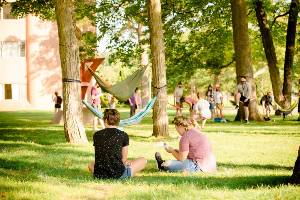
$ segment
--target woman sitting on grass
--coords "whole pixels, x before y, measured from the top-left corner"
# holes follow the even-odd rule
[[[110,178],[121,179],[128,178],[134,176],[138,172],[145,168],[147,161],[145,158],[141,157],[135,160],[131,161],[127,160],[129,140],[128,134],[118,129],[117,129],[120,119],[120,113],[115,109],[105,109],[104,114],[103,120],[106,128],[96,132],[93,137],[95,152],[95,162],[91,162],[88,166],[89,170],[93,174],[95,178]]]
[[[166,161],[162,159],[160,153],[158,152],[155,153],[155,157],[159,170],[166,171],[174,172],[178,171],[193,172],[211,172],[216,171],[216,160],[214,155],[212,151],[211,145],[207,137],[196,128],[196,121],[180,116],[174,118],[173,122],[177,131],[181,137],[179,144],[179,150],[175,149],[171,147],[165,146],[165,150],[173,155],[177,160],[168,160]]]

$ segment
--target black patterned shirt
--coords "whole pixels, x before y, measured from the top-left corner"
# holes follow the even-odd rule
[[[122,161],[122,148],[129,145],[129,138],[127,133],[116,128],[106,128],[96,132],[93,137],[95,151],[95,155],[94,178],[117,178],[121,177],[125,169],[125,167]]]

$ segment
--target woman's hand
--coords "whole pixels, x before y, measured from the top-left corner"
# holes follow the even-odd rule
[[[168,147],[165,148],[165,149],[168,153],[172,153],[174,150],[174,148],[168,146]]]

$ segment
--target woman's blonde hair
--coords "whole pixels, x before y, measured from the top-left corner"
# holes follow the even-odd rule
[[[179,116],[175,117],[173,121],[171,122],[177,126],[181,126],[185,128],[186,129],[188,129],[190,127],[197,127],[199,126],[196,120],[194,120],[194,119],[182,116]]]

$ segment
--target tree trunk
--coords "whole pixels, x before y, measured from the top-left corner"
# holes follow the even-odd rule
[[[241,76],[247,76],[247,81],[251,84],[252,88],[252,99],[249,105],[249,119],[252,120],[261,121],[262,119],[259,113],[257,104],[256,99],[256,89],[255,82],[253,78],[253,71],[251,61],[251,53],[250,42],[249,38],[248,29],[247,10],[245,0],[231,0],[232,19],[233,29],[233,34],[235,54],[236,67],[236,71],[237,79]],[[241,115],[239,114],[244,111],[242,110],[243,106],[241,105],[237,115],[236,120],[240,120]]]
[[[300,145],[298,151],[298,156],[295,163],[292,176],[290,178],[289,183],[296,184],[300,184]]]
[[[142,78],[141,87],[141,91],[142,105],[143,107],[146,106],[146,105],[150,99],[151,95],[151,78],[149,69],[147,69],[144,74]],[[147,66],[149,63],[147,48],[148,50],[147,45],[143,44],[142,39],[143,41],[144,36],[142,30],[143,26],[140,22],[138,25],[137,32],[138,38],[138,42],[142,51],[140,59],[141,67]]]
[[[267,16],[264,9],[263,5],[262,0],[255,0],[254,4],[255,4],[256,15],[260,29],[263,44],[269,68],[270,77],[272,84],[273,93],[275,102],[284,108],[288,108],[291,103],[292,81],[292,69],[294,54],[295,44],[296,30],[298,11],[297,6],[299,6],[299,0],[294,0],[291,2],[289,14],[288,26],[286,40],[286,49],[284,69],[284,79],[283,86],[280,77],[279,70],[276,64],[277,64],[276,54],[272,37],[268,24]]]
[[[261,35],[262,41],[264,48],[265,53],[268,64],[270,77],[272,85],[273,92],[274,98],[275,101],[278,105],[283,106],[283,102],[282,101],[284,100],[282,92],[282,84],[279,70],[277,66],[277,59],[273,40],[269,25],[268,24],[267,16],[263,6],[262,0],[255,0],[254,4],[256,13],[257,20],[260,28]]]
[[[160,0],[148,0],[148,12],[149,18],[150,38],[150,42],[152,58],[152,69],[153,89],[153,93],[157,96],[157,100],[154,106],[153,111],[153,136],[168,136],[168,126],[167,103],[167,91],[166,78],[165,55],[165,51],[163,33],[162,27],[161,12],[161,5]]]
[[[295,42],[296,34],[297,20],[299,9],[299,0],[292,0],[290,6],[289,12],[288,25],[286,37],[286,48],[285,55],[284,72],[283,93],[283,94],[285,98],[285,107],[289,107],[291,103],[292,83],[292,71],[293,63],[295,48]]]
[[[65,137],[68,142],[73,143],[88,143],[82,120],[82,107],[80,95],[81,88],[80,81],[80,68],[79,55],[78,42],[75,35],[74,9],[72,0],[61,0],[56,2],[55,9],[58,29],[59,43],[59,48],[61,64],[62,71],[63,85],[63,101],[64,123],[64,127]]]

